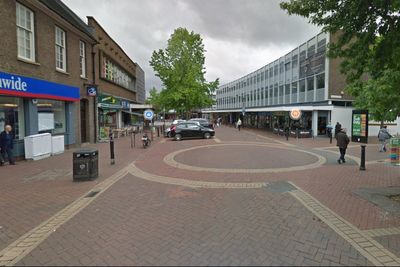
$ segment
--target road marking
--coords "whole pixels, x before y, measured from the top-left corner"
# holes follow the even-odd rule
[[[293,183],[289,182],[298,189],[290,192],[289,193],[294,197],[316,216],[320,219],[339,235],[347,241],[361,254],[365,257],[373,264],[377,266],[387,266],[400,265],[400,258],[399,258],[391,252],[385,248],[368,234],[360,230],[340,216],[321,203],[309,194],[298,187]]]
[[[265,139],[274,141],[275,142],[279,143],[283,145],[293,147],[298,147],[295,145],[291,144],[287,142],[282,141],[272,138],[257,134],[257,137]]]
[[[221,143],[222,141],[218,138],[214,137],[213,140],[217,143]]]
[[[169,154],[164,157],[164,162],[169,165],[175,168],[183,169],[193,171],[202,171],[224,173],[276,173],[296,171],[303,170],[307,170],[320,167],[326,162],[326,158],[315,153],[308,151],[290,147],[290,149],[288,146],[284,147],[278,144],[262,143],[249,143],[243,142],[241,143],[229,143],[210,145],[197,146],[175,151]],[[309,154],[316,157],[317,161],[313,163],[305,165],[282,168],[274,168],[252,169],[225,168],[213,168],[193,166],[182,163],[176,161],[175,158],[178,154],[193,150],[207,147],[230,146],[247,146],[249,145],[255,145],[259,146],[272,147],[280,149],[296,151],[304,153]]]
[[[215,182],[201,181],[197,181],[185,179],[162,176],[157,175],[146,172],[140,169],[133,163],[129,166],[129,173],[136,177],[149,181],[154,182],[171,185],[175,185],[196,188],[211,188],[215,189],[219,188],[240,189],[262,188],[269,184],[265,182],[253,182],[245,183],[241,182],[233,183]]]
[[[0,266],[12,266],[17,263],[49,237],[58,228],[71,219],[82,210],[86,207],[100,195],[103,193],[115,183],[128,174],[128,166],[119,171],[95,186],[89,191],[85,193],[80,197],[63,209],[41,224],[19,238],[0,252]],[[90,192],[99,192],[95,196],[90,198],[86,197]]]

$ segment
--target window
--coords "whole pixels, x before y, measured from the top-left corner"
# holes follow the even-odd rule
[[[296,83],[292,83],[292,94],[297,94],[297,83],[295,82]]]
[[[300,90],[298,91],[303,92],[305,92],[305,80],[304,79],[300,81],[299,84]]]
[[[49,132],[53,134],[61,134],[66,132],[66,123],[65,106],[65,102],[61,101],[42,99],[38,99],[37,108],[38,106],[38,124],[39,132]]]
[[[292,69],[293,69],[297,68],[298,64],[298,56],[296,55],[295,54],[292,58]]]
[[[24,111],[23,104],[23,99],[18,97],[10,97],[0,96],[0,128],[3,132],[5,125],[12,125],[12,133],[17,140],[23,140],[25,131]]]
[[[81,41],[79,42],[80,48],[80,76],[85,78],[86,76],[86,54],[85,43]]]
[[[307,91],[311,91],[314,90],[314,77],[311,77],[307,78]]]
[[[64,71],[66,71],[66,48],[65,31],[57,27],[55,27],[55,31],[56,43],[55,47],[56,51],[56,69]]]
[[[325,88],[325,74],[323,73],[317,76],[317,89],[321,89]]]
[[[35,61],[35,52],[34,31],[34,13],[30,10],[24,6],[16,2],[16,15],[17,35],[18,57],[31,61]]]
[[[112,61],[106,57],[103,57],[102,74],[102,78],[104,78],[121,86],[127,89],[134,91],[135,89],[135,81],[132,77],[116,64]],[[230,88],[223,88],[221,93],[227,93],[232,90]]]
[[[285,86],[285,95],[289,95],[290,93],[290,86],[291,85],[287,84]]]

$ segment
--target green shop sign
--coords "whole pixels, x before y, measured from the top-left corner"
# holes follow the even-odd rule
[[[105,108],[109,108],[120,109],[122,108],[121,100],[118,99],[113,96],[107,95],[99,95],[98,99],[99,107]]]

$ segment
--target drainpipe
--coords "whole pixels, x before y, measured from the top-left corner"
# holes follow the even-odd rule
[[[98,137],[97,135],[98,131],[97,127],[98,127],[97,123],[98,121],[97,96],[94,97],[94,132],[95,130],[94,137],[94,143],[97,143]],[[92,84],[94,85],[96,84],[95,69],[95,57],[96,53],[95,52],[95,48],[96,44],[92,44]],[[97,95],[98,93],[98,88],[97,87]]]

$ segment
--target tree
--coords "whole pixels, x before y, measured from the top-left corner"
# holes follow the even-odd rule
[[[160,93],[160,97],[166,108],[173,109],[182,114],[186,113],[186,116],[195,109],[209,107],[213,104],[212,94],[218,86],[219,80],[217,79],[211,82],[207,82],[204,76],[206,72],[204,67],[205,59],[204,55],[205,51],[202,39],[198,33],[190,32],[184,28],[177,28],[168,41],[167,49],[154,51],[151,58],[150,63],[156,74],[161,80],[165,88]]]
[[[164,104],[162,100],[161,95],[154,86],[150,91],[150,95],[149,98],[146,99],[145,103],[148,104],[152,105],[153,109],[154,109],[155,113],[159,113],[164,108]]]
[[[356,97],[355,106],[369,109],[374,116],[382,121],[393,119],[393,114],[400,115],[400,102],[391,100],[399,98],[400,90],[398,83],[388,82],[388,78],[400,72],[400,23],[399,19],[400,1],[382,0],[373,0],[369,1],[361,0],[291,0],[281,3],[281,8],[285,9],[290,14],[296,14],[308,18],[311,23],[322,26],[324,32],[330,32],[338,36],[338,41],[329,45],[328,56],[342,58],[341,70],[346,76],[348,84],[348,91]],[[380,112],[376,106],[386,106],[385,110],[390,110],[390,112]],[[379,90],[384,90],[384,93],[379,93]]]

